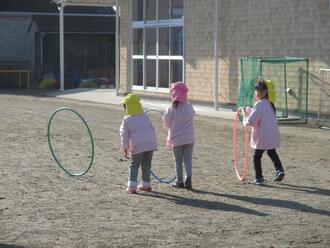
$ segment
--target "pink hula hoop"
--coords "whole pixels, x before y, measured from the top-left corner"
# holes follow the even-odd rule
[[[249,148],[248,145],[249,141],[248,128],[247,126],[244,127],[245,133],[245,159],[244,166],[243,175],[241,176],[238,169],[237,158],[237,129],[239,118],[239,114],[242,110],[243,109],[239,108],[236,113],[236,115],[234,125],[233,145],[234,162],[234,166],[236,173],[237,176],[240,181],[244,180],[247,177],[248,173],[248,152]]]

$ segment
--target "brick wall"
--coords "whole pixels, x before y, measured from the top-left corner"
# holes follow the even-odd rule
[[[194,0],[185,1],[186,12],[185,27],[185,47],[184,45],[185,53],[185,80],[190,90],[189,95],[190,99],[205,101],[212,101],[213,97],[213,73],[214,69],[213,54],[214,29],[213,28],[213,6],[214,0],[206,0],[202,1]]]
[[[220,28],[219,41],[221,62],[220,66],[220,80],[221,84],[220,91],[221,98],[229,102],[236,102],[239,83],[239,58],[243,56],[291,56],[308,58],[310,62],[309,73],[309,110],[316,111],[318,106],[318,101],[319,69],[322,67],[330,67],[330,34],[329,30],[330,24],[330,16],[329,1],[325,0],[315,0],[311,1],[307,0],[249,0],[245,1],[241,0],[220,0],[219,13],[220,11]]]
[[[319,80],[319,68],[324,67],[330,67],[330,9],[328,0],[232,0],[219,0],[219,34],[218,38],[219,86],[218,96],[221,103],[236,103],[238,94],[240,75],[240,57],[249,56],[291,56],[308,58],[310,62],[309,73],[309,110],[316,112],[318,108]],[[185,0],[186,9],[185,28],[185,74],[186,82],[190,89],[189,97],[194,100],[212,102],[214,97],[213,86],[214,59],[213,55],[214,27],[214,0]],[[122,7],[121,18],[121,71],[120,76],[121,90],[125,91],[128,79],[127,66],[128,37],[129,31],[128,0],[119,0]],[[165,96],[167,94],[138,92],[142,94]]]

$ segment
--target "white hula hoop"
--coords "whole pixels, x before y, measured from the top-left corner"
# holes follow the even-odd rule
[[[243,109],[239,108],[236,113],[236,115],[234,125],[233,144],[233,158],[234,166],[236,173],[237,176],[240,181],[242,181],[247,177],[248,173],[248,152],[249,148],[248,145],[249,141],[248,128],[247,126],[244,127],[245,135],[245,158],[243,174],[242,177],[239,172],[237,160],[237,129],[239,118],[239,114],[242,110]]]

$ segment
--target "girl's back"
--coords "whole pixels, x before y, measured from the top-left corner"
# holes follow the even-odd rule
[[[179,103],[176,108],[172,106],[168,107],[164,114],[163,120],[165,125],[169,130],[170,134],[170,140],[174,146],[192,143],[194,142],[194,128],[193,121],[195,112],[190,102],[183,103]]]
[[[257,102],[256,103],[249,118],[248,117],[248,121],[252,126],[252,133],[251,146],[256,149],[271,149],[279,147],[280,141],[280,135],[276,116],[273,108],[271,104],[268,99],[264,99]]]
[[[157,149],[157,141],[154,128],[148,116],[144,114],[139,114],[141,115],[125,116],[123,120],[123,127],[121,128],[127,129],[129,135],[129,139],[131,143],[131,149],[132,149],[131,153],[133,154],[149,150],[153,150]]]

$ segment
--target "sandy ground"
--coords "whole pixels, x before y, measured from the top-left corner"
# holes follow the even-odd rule
[[[153,192],[129,195],[124,192],[127,181],[128,163],[120,153],[118,131],[123,113],[121,106],[114,106],[54,98],[0,93],[1,132],[0,147],[1,152],[0,181],[0,247],[220,247],[330,247],[330,131],[313,128],[306,125],[280,125],[282,142],[278,152],[286,170],[286,179],[281,183],[275,183],[271,180],[274,170],[269,158],[265,155],[262,161],[266,185],[261,187],[238,181],[232,166],[232,145],[233,121],[196,116],[196,142],[193,161],[193,191],[171,189],[169,185],[152,180]],[[63,106],[72,107],[86,119],[94,137],[95,145],[95,158],[91,169],[83,177],[72,177],[61,171],[52,158],[47,141],[47,126],[49,117],[55,109]],[[73,113],[56,116],[52,130],[53,146],[62,163],[74,170],[85,170],[91,158],[91,147],[86,129]],[[158,134],[160,146],[154,156],[153,169],[158,175],[169,178],[174,175],[173,154],[165,146],[165,130],[161,127],[159,113],[150,113]],[[241,127],[238,132],[240,163],[242,165],[244,156],[242,148],[243,135]],[[253,177],[252,158],[250,149],[249,179]]]

